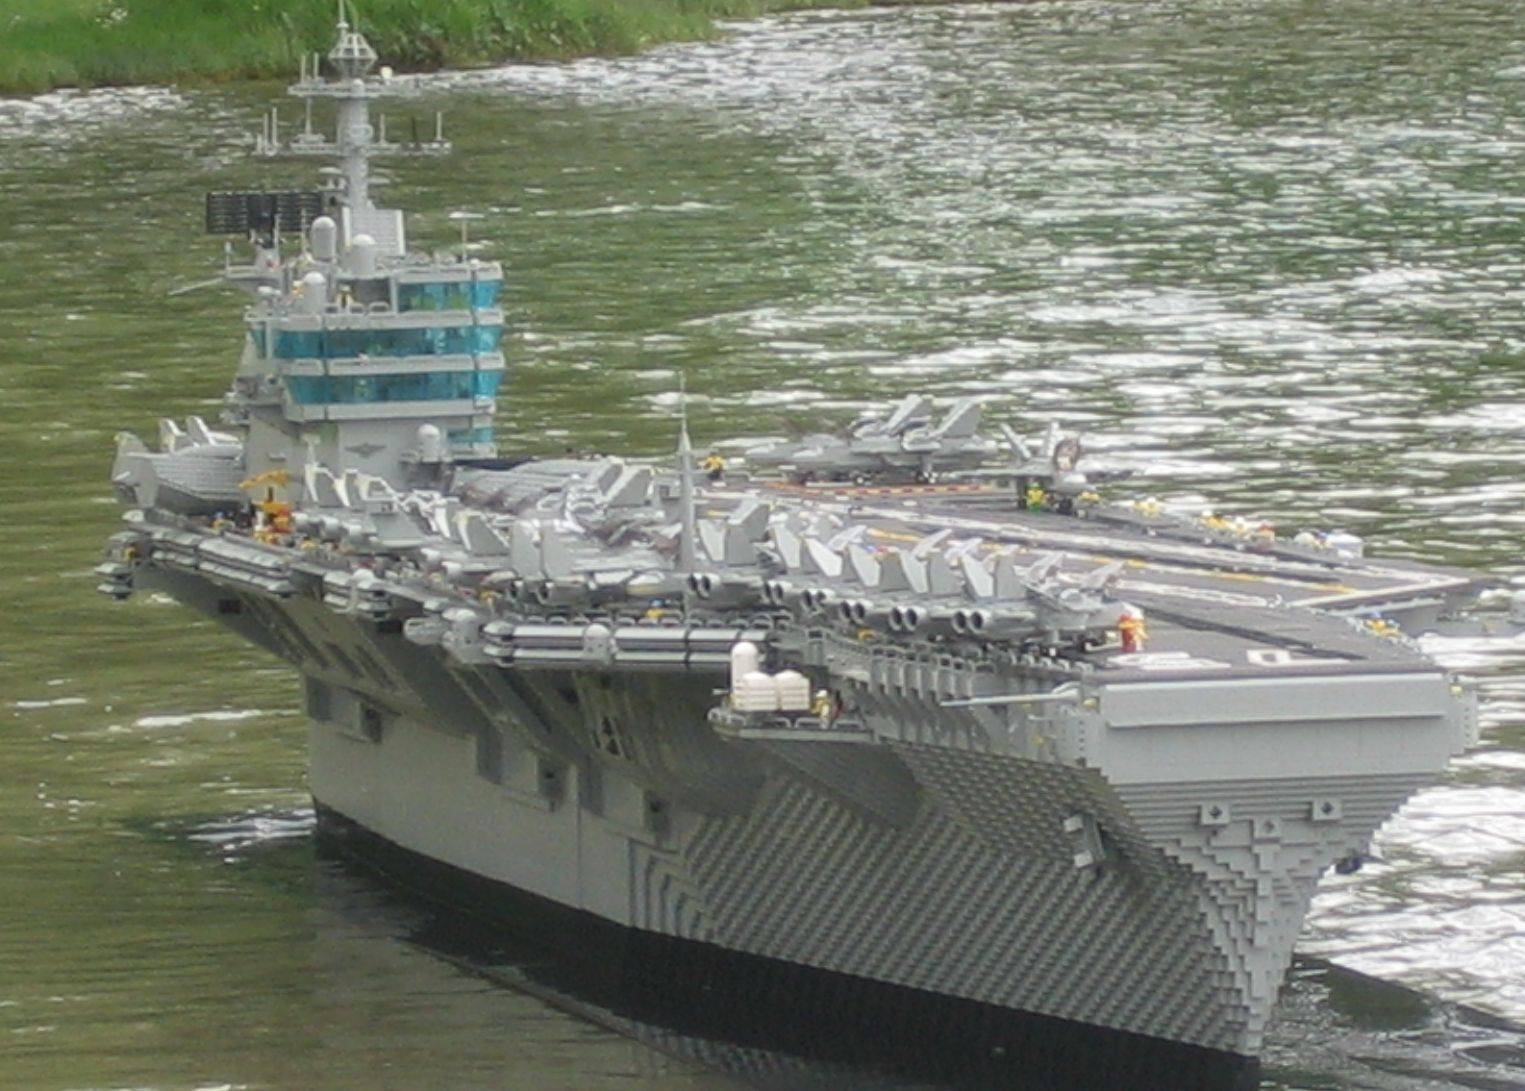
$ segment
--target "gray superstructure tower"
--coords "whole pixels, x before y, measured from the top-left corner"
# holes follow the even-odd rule
[[[227,422],[246,430],[246,473],[252,477],[285,469],[298,489],[303,465],[316,461],[340,473],[351,470],[378,475],[394,483],[430,480],[429,469],[458,457],[494,455],[492,420],[504,370],[501,265],[460,254],[409,254],[402,212],[373,204],[370,159],[383,155],[438,156],[450,150],[436,116],[432,141],[403,143],[388,140],[385,119],[372,125],[372,100],[417,96],[417,88],[382,69],[373,75],[376,54],[360,33],[343,22],[325,67],[315,55],[290,93],[306,103],[301,131],[283,139],[277,114],[270,113],[256,142],[259,154],[332,158],[328,186],[318,194],[212,194],[207,201],[210,230],[250,231],[256,245],[253,264],[226,268],[228,279],[257,295],[246,315],[248,338],[228,402]],[[313,128],[314,106],[327,101],[334,103],[334,134],[327,136]],[[294,262],[281,259],[282,235],[297,235],[304,250]]]

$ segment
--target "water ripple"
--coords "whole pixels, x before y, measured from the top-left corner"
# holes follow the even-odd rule
[[[1486,567],[1524,584],[1525,258],[1517,151],[1525,142],[1525,52],[1515,0],[1460,0],[1443,6],[1285,0],[1041,0],[1037,3],[815,13],[750,23],[725,40],[642,55],[431,76],[421,108],[452,118],[460,170],[393,173],[419,245],[451,244],[450,208],[484,211],[477,236],[508,261],[511,373],[499,433],[508,449],[670,451],[679,375],[692,393],[692,426],[701,444],[840,420],[913,391],[986,397],[990,415],[1034,432],[1053,420],[1082,428],[1099,464],[1135,472],[1127,487],[1184,509],[1211,507],[1297,527],[1343,525],[1391,556]],[[246,974],[247,1011],[300,1041],[265,963],[304,983],[280,936],[245,948],[251,920],[231,910],[224,858],[275,860],[245,848],[303,837],[300,733],[287,712],[218,721],[216,710],[292,709],[299,695],[262,655],[152,599],[124,614],[81,598],[114,513],[102,503],[109,436],[125,426],[150,434],[160,412],[216,412],[240,340],[235,301],[217,293],[165,296],[216,266],[217,245],[191,241],[204,190],[306,183],[242,160],[271,86],[187,92],[145,89],[0,101],[1,309],[24,318],[0,382],[8,610],[0,665],[13,796],[0,801],[6,874],[43,877],[17,888],[6,965],[44,965],[97,991],[90,1017],[33,1038],[11,1073],[33,1078],[77,1065],[101,1086],[164,1081],[121,1057],[182,1051],[210,1017],[236,1040],[248,1027],[226,1015],[228,966]],[[1330,885],[1315,903],[1303,948],[1524,1019],[1525,644],[1451,640],[1431,644],[1448,665],[1481,678],[1485,746],[1407,808],[1377,840],[1380,863]],[[167,861],[134,822],[164,814],[215,850],[208,862]],[[16,976],[23,1029],[59,1026],[35,974]],[[305,1079],[264,1053],[235,1069],[274,1087]],[[1337,1022],[1327,1037],[1347,1060],[1371,1045]],[[109,1028],[178,1026],[142,1045]],[[1435,1086],[1389,1072],[1348,1086]],[[151,1014],[137,1015],[142,990],[175,997]],[[194,936],[196,958],[161,938],[175,928]],[[335,1085],[368,1086],[368,1055]],[[257,888],[259,921],[280,899]]]

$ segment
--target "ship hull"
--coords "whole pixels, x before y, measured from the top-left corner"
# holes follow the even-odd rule
[[[974,733],[941,730],[935,708],[887,693],[866,713],[905,726],[900,737],[811,741],[728,737],[707,720],[715,679],[704,672],[508,669],[407,640],[396,624],[333,611],[316,599],[237,592],[197,576],[157,568],[152,582],[251,641],[288,659],[305,677],[312,794],[325,814],[372,846],[392,847],[427,877],[435,865],[484,889],[518,893],[572,915],[564,943],[578,948],[587,923],[673,968],[666,944],[848,981],[1056,1026],[1076,1026],[1169,1055],[1212,1059],[1217,1076],[1256,1053],[1317,878],[1348,845],[1365,839],[1429,775],[1399,770],[1356,776],[1114,782],[1086,762],[1041,760],[993,752]],[[713,988],[721,965],[694,978],[675,971],[670,990]],[[1324,797],[1340,799],[1331,821],[1311,812]],[[1218,800],[1232,800],[1222,821],[1209,817]]]
[[[428,938],[485,969],[505,958],[518,962],[532,991],[666,1051],[742,1074],[764,1086],[825,1086],[878,1070],[926,1080],[1031,1091],[1125,1086],[1136,1091],[1247,1091],[1259,1085],[1260,1063],[1254,1058],[991,1005],[759,956],[625,926],[408,849],[317,801],[319,850],[325,856],[380,879],[400,896],[423,905],[435,918]]]
[[[330,720],[312,723],[311,788],[324,811],[378,842],[505,892],[514,891],[606,928],[668,967],[667,941],[901,991],[1080,1027],[1171,1056],[1226,1058],[1251,1052],[1275,998],[1248,999],[1229,933],[1245,936],[1245,922],[1221,919],[1199,876],[1141,839],[1118,846],[1107,870],[1077,869],[1063,826],[1065,816],[1107,794],[1099,779],[1049,765],[906,743],[878,756],[837,744],[771,744],[766,754],[737,753],[734,764],[757,775],[724,809],[689,807],[600,765],[562,766],[522,753],[483,775],[482,737],[454,726],[390,716],[379,737]],[[1290,955],[1291,934],[1261,961],[1277,981]],[[626,712],[660,724],[662,711],[627,695]],[[685,720],[682,684],[672,684],[665,714]],[[703,973],[688,983],[702,991],[717,979]],[[577,926],[564,935],[581,946],[585,931]],[[542,783],[553,768],[558,781],[548,792]]]

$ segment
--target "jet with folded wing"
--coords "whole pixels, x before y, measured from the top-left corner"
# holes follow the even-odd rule
[[[953,404],[939,419],[931,398],[913,394],[900,401],[889,414],[864,414],[838,434],[812,434],[796,440],[774,442],[749,450],[746,457],[754,465],[778,469],[797,482],[824,481],[932,481],[943,473],[970,469],[986,461],[1000,450],[995,442],[977,434],[982,408],[977,398],[964,398]]]

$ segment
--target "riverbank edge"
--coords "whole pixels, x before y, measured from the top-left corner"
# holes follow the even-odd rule
[[[32,95],[60,89],[159,84],[195,85],[287,76],[296,70],[303,53],[328,52],[333,40],[335,0],[135,0],[0,0],[0,96]],[[518,61],[529,62],[631,54],[669,42],[707,40],[718,35],[717,22],[798,11],[904,6],[931,3],[937,0],[361,0],[357,23],[385,62],[401,73],[476,68]]]

